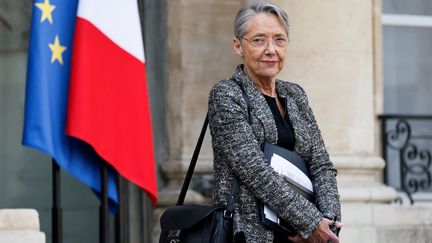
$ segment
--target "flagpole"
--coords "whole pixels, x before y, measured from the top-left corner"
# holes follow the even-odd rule
[[[117,171],[116,176],[117,186],[118,198],[118,202],[117,213],[115,219],[115,243],[122,243],[123,241],[123,231],[122,227],[123,219],[122,205],[123,207],[122,196],[122,180],[120,175]]]
[[[127,238],[128,222],[126,217],[127,217],[128,210],[127,201],[127,187],[126,189],[127,184],[121,175],[117,171],[117,175],[118,197],[118,209],[115,221],[116,235],[116,243],[124,243],[128,242]]]
[[[99,211],[99,236],[100,243],[108,243],[109,238],[108,235],[109,230],[108,199],[108,170],[107,166],[104,161],[103,163],[102,161],[101,168],[101,203]]]
[[[55,160],[56,159],[52,159],[52,190],[53,196],[52,201],[53,199],[52,214],[52,242],[55,243],[62,243],[62,214],[61,201],[60,174],[60,168],[58,164]]]

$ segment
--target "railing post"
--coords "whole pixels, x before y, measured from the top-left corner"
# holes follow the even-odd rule
[[[128,242],[128,235],[129,227],[128,229],[129,224],[128,217],[128,191],[127,187],[128,185],[127,183],[119,173],[117,173],[118,196],[118,210],[115,219],[115,225],[116,243],[124,243]]]
[[[101,164],[101,203],[99,211],[99,237],[100,243],[108,243],[109,237],[108,238],[109,226],[108,204],[108,170],[107,166],[104,161]]]
[[[60,168],[56,161],[52,159],[52,197],[53,202],[52,209],[52,242],[55,243],[62,243],[62,217],[61,198],[60,175]]]
[[[388,184],[388,171],[387,152],[386,148],[387,146],[386,129],[387,129],[386,125],[387,121],[385,117],[380,117],[381,123],[381,143],[382,155],[385,163],[384,168],[384,183],[387,184]]]

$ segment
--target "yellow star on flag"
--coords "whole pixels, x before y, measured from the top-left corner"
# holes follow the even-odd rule
[[[54,62],[56,59],[62,66],[63,62],[62,55],[65,50],[67,49],[66,46],[61,46],[60,43],[58,35],[57,36],[56,34],[55,39],[53,44],[49,44],[49,48],[51,49],[52,53],[51,59],[51,63],[55,63]]]
[[[41,24],[44,20],[48,19],[48,20],[52,25],[52,13],[56,7],[55,6],[50,4],[49,0],[44,0],[44,3],[35,3],[36,7],[40,9],[42,11],[41,22],[40,20]]]

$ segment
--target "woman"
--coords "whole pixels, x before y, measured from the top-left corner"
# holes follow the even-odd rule
[[[256,1],[246,5],[240,9],[235,20],[233,44],[235,52],[243,59],[243,63],[237,67],[232,77],[216,84],[210,92],[209,101],[209,118],[214,156],[215,187],[213,199],[216,204],[226,205],[234,177],[237,177],[240,185],[235,199],[234,226],[235,242],[328,242],[339,243],[338,236],[330,230],[331,226],[341,228],[340,202],[335,179],[337,172],[330,160],[313,114],[304,91],[298,84],[277,80],[276,76],[283,68],[289,38],[287,14],[278,6],[264,1]],[[263,142],[275,144],[296,152],[306,161],[314,188],[317,203],[313,204],[289,188],[287,181],[269,166],[260,148]],[[280,235],[261,225],[258,218],[256,203],[257,199],[272,209],[295,229],[297,236]],[[251,110],[249,114],[247,103],[242,95],[242,87],[249,98]]]

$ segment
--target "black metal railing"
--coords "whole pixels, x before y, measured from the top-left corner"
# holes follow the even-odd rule
[[[52,193],[53,197],[52,214],[52,243],[63,243],[63,223],[61,197],[61,169],[57,163],[53,158],[52,163]],[[126,188],[125,182],[121,175],[116,172],[118,199],[118,207],[115,215],[114,236],[114,243],[124,243],[128,242],[126,231],[128,231],[129,222],[126,221],[126,214],[128,210],[128,205],[125,203],[127,199]],[[109,165],[102,163],[101,166],[101,188],[100,195],[99,218],[99,243],[110,243],[110,233],[109,231],[111,222],[110,221],[108,205],[108,171]]]
[[[394,114],[390,115],[379,115],[378,117],[381,121],[381,132],[382,154],[386,164],[384,171],[384,183],[395,188],[399,191],[405,193],[411,204],[423,200],[418,197],[414,197],[415,195],[432,193],[432,158],[431,154],[432,148],[432,115],[409,115]],[[403,203],[403,197],[399,196],[395,202]]]

